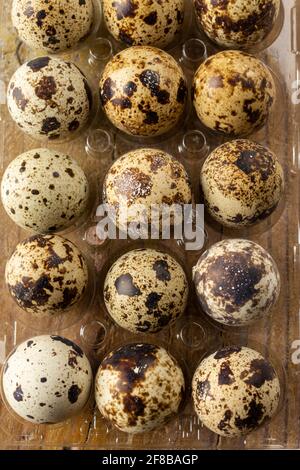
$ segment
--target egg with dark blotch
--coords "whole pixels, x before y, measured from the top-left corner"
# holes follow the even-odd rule
[[[257,320],[265,318],[276,302],[280,291],[280,277],[276,264],[267,251],[254,242],[240,239],[229,239],[217,243],[211,246],[200,258],[193,270],[193,277],[199,301],[206,314],[219,323],[230,326],[244,326],[252,323]]]
[[[196,16],[200,26],[211,40],[224,47],[241,48],[251,47],[263,41],[270,33],[278,17],[280,6],[280,0],[248,0],[247,2],[239,1],[222,1],[200,0],[194,0]]]
[[[94,11],[93,0],[61,0],[57,1],[41,0],[13,0],[12,9],[12,21],[21,40],[27,44],[31,49],[38,49],[48,53],[58,53],[74,47],[86,40],[90,33],[93,25]]]
[[[205,206],[211,216],[222,225],[234,228],[239,228],[252,225],[266,219],[276,208],[282,197],[284,189],[284,181],[283,170],[275,154],[267,148],[257,143],[247,140],[238,140],[225,143],[213,151],[204,162],[200,175],[200,181],[204,197]]]
[[[107,273],[104,285],[104,298],[106,307],[110,315],[117,324],[127,330],[134,332],[141,332],[156,333],[176,320],[185,311],[188,295],[188,285],[185,273],[180,264],[169,254],[152,249],[137,249],[124,254],[115,262]]]
[[[150,223],[152,219],[152,208],[163,205],[167,206],[191,204],[192,200],[191,185],[189,177],[183,165],[177,160],[162,150],[145,148],[134,150],[122,156],[113,163],[106,176],[103,188],[103,198],[106,203],[115,208],[116,212],[116,221],[117,225],[125,228],[126,224],[140,220],[140,217]],[[161,209],[159,215],[159,220],[160,226],[163,216]],[[126,214],[126,221],[122,219],[122,214]]]
[[[266,122],[274,105],[276,94],[276,87],[272,74],[265,64],[254,56],[238,51],[224,51],[210,57],[200,65],[195,75],[192,92],[194,106],[199,119],[204,125],[210,129],[227,135],[239,137],[249,135],[262,127]]]
[[[5,362],[2,374],[2,386],[5,399],[9,407],[21,418],[34,424],[52,424],[64,421],[81,412],[89,400],[93,380],[91,367],[88,359],[79,346],[66,338],[54,335],[44,335],[31,338],[17,346]]]
[[[103,108],[107,116],[114,126],[128,134],[140,136],[156,136],[165,133],[174,127],[183,115],[187,98],[187,86],[183,71],[172,56],[157,48],[146,46],[135,46],[126,49],[115,55],[105,67],[100,83],[100,96]]]
[[[35,235],[18,244],[15,250],[6,265],[5,275],[6,283],[13,298],[22,309],[38,317],[48,316],[49,317],[66,312],[76,305],[82,299],[88,285],[88,268],[85,260],[81,252],[71,241],[56,235]]]
[[[169,0],[150,2],[147,0],[123,0],[119,1],[111,0],[103,0],[103,10],[106,26],[115,39],[121,41],[129,46],[136,45],[150,45],[163,48],[171,43],[178,35],[182,30],[184,18],[184,0]]]
[[[76,161],[65,154],[42,148],[28,151],[20,155],[9,164],[3,176],[1,186],[1,194],[2,202],[7,213],[16,224],[23,228],[32,230],[39,233],[54,232],[68,228],[81,218],[87,209],[89,193],[89,187],[87,179],[83,171]]]
[[[123,346],[109,354],[103,361],[98,370],[95,382],[95,394],[97,406],[104,417],[114,424],[120,430],[127,433],[139,433],[152,430],[162,426],[172,417],[177,414],[184,397],[185,385],[184,377],[181,369],[175,360],[161,347],[146,343],[142,344],[131,344]]]
[[[237,346],[230,346],[219,350],[204,359],[197,368],[192,381],[192,393],[195,410],[202,423],[213,432],[224,437],[236,437],[244,435],[256,429],[267,420],[274,416],[278,408],[281,391],[279,378],[276,371],[270,362],[265,359],[261,354],[249,348]]]
[[[7,105],[12,118],[23,132],[38,140],[45,140],[70,139],[75,137],[87,124],[92,107],[92,93],[86,78],[76,65],[57,58],[45,57],[38,57],[20,66],[11,78],[7,92]]]

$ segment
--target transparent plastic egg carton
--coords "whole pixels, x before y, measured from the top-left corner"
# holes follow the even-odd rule
[[[179,415],[164,427],[146,434],[128,435],[120,432],[99,415],[92,397],[82,414],[62,424],[37,426],[26,423],[15,416],[0,401],[0,448],[57,448],[66,447],[100,449],[236,449],[244,448],[261,449],[300,448],[300,362],[299,265],[300,261],[299,234],[300,183],[299,174],[300,112],[300,0],[283,0],[279,18],[270,37],[252,52],[263,60],[273,72],[277,89],[277,102],[266,126],[249,138],[272,148],[283,166],[286,182],[284,200],[270,218],[254,227],[237,231],[217,227],[207,219],[205,226],[205,246],[193,252],[185,250],[185,240],[147,241],[116,240],[101,242],[95,235],[96,209],[101,201],[103,177],[114,160],[129,150],[144,147],[158,147],[171,153],[184,164],[191,177],[195,202],[199,201],[199,170],[209,152],[224,141],[224,137],[207,131],[199,122],[189,100],[183,121],[170,133],[155,139],[131,138],[114,129],[105,117],[96,98],[97,111],[89,128],[73,141],[66,143],[50,143],[45,146],[63,151],[77,159],[85,170],[92,187],[92,202],[84,220],[63,234],[81,248],[94,274],[88,293],[88,300],[80,304],[80,312],[70,312],[68,322],[58,318],[47,324],[32,321],[21,312],[10,297],[4,281],[5,263],[17,243],[29,235],[9,219],[1,205],[1,271],[0,286],[1,304],[0,359],[1,364],[16,345],[29,337],[45,333],[62,335],[80,344],[88,355],[95,370],[106,353],[115,347],[133,341],[149,341],[164,346],[182,363],[187,377],[187,398]],[[219,437],[201,425],[193,410],[190,395],[190,385],[193,372],[203,356],[223,345],[235,344],[253,347],[271,360],[278,371],[283,391],[278,412],[270,422],[243,438],[227,439]],[[191,280],[191,271],[203,250],[217,241],[232,237],[247,238],[259,243],[274,257],[280,272],[282,283],[280,297],[270,317],[247,328],[221,328],[206,318],[198,304]],[[120,254],[136,246],[152,246],[159,247],[174,255],[183,265],[188,273],[190,288],[190,297],[186,313],[170,327],[155,335],[131,334],[114,325],[106,312],[102,297],[102,287],[107,269]],[[20,43],[11,25],[10,14],[11,1],[0,0],[1,33],[0,38],[0,101],[1,105],[0,142],[1,173],[11,160],[24,151],[45,145],[26,136],[18,129],[10,117],[6,105],[6,88],[10,78],[20,63],[37,55]],[[183,67],[190,87],[194,72],[206,57],[219,50],[198,30],[192,10],[191,0],[186,0],[187,13],[183,32],[168,50]],[[102,23],[97,34],[78,50],[60,56],[74,61],[85,73],[97,98],[99,78],[107,61],[123,47],[110,37]]]

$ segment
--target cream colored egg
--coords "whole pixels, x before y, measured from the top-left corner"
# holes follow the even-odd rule
[[[103,10],[106,26],[115,39],[121,41],[130,46],[135,45],[150,45],[163,48],[173,42],[182,29],[184,18],[184,0],[167,0],[161,1],[137,0],[122,0],[118,1],[110,0],[103,0]]]
[[[225,143],[213,151],[205,161],[200,174],[200,179],[206,207],[211,216],[224,226],[239,228],[245,226],[249,226],[267,218],[276,208],[283,194],[284,186],[283,169],[274,153],[260,144],[247,140],[236,140]]]
[[[35,235],[19,243],[6,265],[5,276],[7,285],[13,298],[22,309],[38,317],[49,316],[65,312],[81,300],[86,290],[88,281],[88,269],[84,257],[77,247],[70,241],[56,235]]]
[[[239,239],[229,239],[217,243],[211,246],[200,258],[193,270],[193,277],[199,301],[205,313],[221,324],[232,326],[242,326],[247,325],[259,319],[265,318],[274,305],[279,296],[280,288],[280,277],[276,264],[267,251],[257,244],[251,241]]]
[[[255,429],[269,419],[273,417],[277,410],[279,403],[281,390],[278,376],[273,366],[259,353],[246,347],[230,346],[219,350],[204,359],[197,368],[192,381],[192,392],[195,410],[202,423],[213,432],[225,437],[235,437],[244,435]]]
[[[194,0],[194,4],[197,18],[200,25],[204,31],[213,41],[222,46],[236,48],[244,48],[256,45],[265,39],[271,31],[278,16],[280,7],[280,0],[247,0],[247,2],[240,0],[227,2],[222,1],[200,0]]]
[[[176,260],[168,254],[152,249],[137,249],[124,254],[115,262],[107,273],[104,285],[104,297],[106,308],[113,319],[119,326],[133,332],[144,332],[155,333],[170,324],[176,319],[183,314],[186,307],[188,295],[188,284],[184,270]]]
[[[103,107],[110,121],[119,129],[128,134],[143,136],[154,136],[163,134],[173,128],[179,121],[184,111],[187,97],[187,90],[186,81],[182,70],[173,57],[159,49],[147,46],[134,46],[120,52],[106,65],[100,83],[100,96]]]
[[[2,380],[4,397],[11,408],[18,416],[34,424],[50,424],[64,421],[81,412],[89,399],[93,380],[90,363],[80,347],[68,339],[54,335],[44,335],[31,338],[19,345],[11,354],[4,365]]]
[[[247,136],[263,126],[266,122],[272,109],[276,96],[276,89],[274,80],[270,71],[263,62],[251,55],[237,51],[223,51],[208,58],[198,69],[194,77],[193,92],[193,102],[198,116],[204,125],[210,129],[232,136]]]
[[[11,79],[7,92],[7,100],[8,108],[13,119],[23,132],[38,140],[47,139],[51,140],[62,139],[70,139],[77,135],[87,124],[92,106],[92,94],[86,78],[74,64],[56,58],[44,57],[39,57],[28,62],[19,67]]]
[[[20,155],[9,164],[2,178],[1,191],[2,202],[7,213],[17,225],[26,229],[30,229],[40,233],[52,232],[62,230],[74,224],[87,210],[89,187],[87,179],[83,171],[76,161],[68,156],[61,153],[42,148],[28,151]]]
[[[185,384],[183,373],[176,361],[161,347],[146,343],[141,344],[131,344],[123,346],[109,354],[103,361],[98,370],[95,382],[95,394],[97,406],[104,417],[113,423],[119,430],[129,433],[140,433],[161,427],[172,417],[177,414],[183,399]]]
[[[16,29],[21,40],[25,42],[30,48],[42,50],[48,53],[58,53],[72,48],[85,40],[91,31],[95,14],[93,4],[93,0],[61,0],[57,1],[41,0],[13,0],[12,9],[12,20],[13,24]]]
[[[192,199],[191,184],[187,173],[183,165],[177,160],[163,151],[156,149],[137,149],[126,154],[116,160],[108,172],[104,182],[103,197],[106,203],[115,208],[116,212],[116,221],[118,225],[124,227],[126,224],[122,214],[126,214],[128,224],[138,220],[138,216],[150,222],[152,218],[155,208],[160,209],[159,216],[159,220],[162,221],[162,204],[170,206],[177,204],[181,206],[185,204],[191,204]]]

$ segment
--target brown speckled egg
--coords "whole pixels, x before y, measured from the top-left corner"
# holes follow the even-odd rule
[[[20,155],[9,164],[3,176],[1,187],[1,197],[5,210],[15,223],[26,229],[31,229],[38,233],[52,232],[65,229],[73,224],[82,216],[87,208],[89,188],[85,174],[76,161],[66,155],[43,148],[28,151]]]
[[[265,420],[273,417],[278,407],[280,396],[280,384],[278,376],[272,365],[260,353],[245,347],[231,346],[219,350],[204,359],[198,367],[194,375],[192,385],[192,392],[195,410],[202,423],[212,431],[224,437],[236,437],[246,434],[261,425]]]
[[[237,140],[223,144],[212,152],[205,161],[200,174],[200,179],[207,210],[213,218],[223,225],[235,228],[239,228],[243,226],[249,226],[267,218],[276,208],[283,194],[284,185],[283,170],[275,154],[268,149],[257,143],[246,140]]]
[[[265,39],[272,29],[275,22],[278,16],[280,5],[280,0],[257,0],[237,1],[222,1],[200,0],[194,0],[195,9],[197,18],[203,30],[213,41],[222,46],[236,48],[241,48],[250,47],[257,44]]]
[[[173,57],[161,50],[156,48],[143,46],[135,46],[124,50],[115,56],[106,66],[100,81],[100,95],[103,107],[110,121],[119,129],[131,135],[148,136],[160,135],[168,131],[177,124],[185,108],[187,93],[186,81],[182,70]]]
[[[184,0],[167,0],[161,1],[137,0],[122,0],[118,1],[112,0],[103,0],[103,11],[107,27],[110,32],[117,40],[121,41],[130,46],[135,45],[150,45],[160,47],[164,47],[171,43],[182,29],[184,17]]]
[[[43,335],[31,338],[19,345],[8,358],[3,369],[2,382],[4,396],[8,404],[18,416],[34,424],[48,424],[62,422],[81,412],[89,399],[93,380],[90,363],[80,347],[68,339],[58,336]]]
[[[94,14],[93,0],[61,0],[57,1],[41,0],[13,0],[12,11],[12,20],[13,24],[16,29],[21,40],[25,42],[30,48],[42,50],[48,53],[55,53],[64,51],[73,47],[86,39],[90,32],[92,27]]]
[[[269,69],[257,58],[248,54],[237,51],[223,51],[207,59],[198,69],[194,77],[193,92],[193,102],[198,116],[204,125],[213,130],[232,136],[247,136],[263,126],[266,122],[273,105],[276,95],[275,83]]]
[[[104,417],[111,421],[119,430],[129,433],[141,433],[162,426],[173,416],[177,414],[183,399],[185,384],[183,373],[176,361],[161,347],[145,344],[132,344],[126,345],[110,353],[103,361],[98,370],[95,382],[95,393],[97,406]]]
[[[36,139],[70,139],[87,124],[92,105],[92,94],[86,78],[78,68],[73,64],[59,59],[47,57],[39,57],[28,62],[19,67],[11,79],[8,87],[7,96],[8,108],[12,117],[19,127],[27,134]]]
[[[175,259],[166,253],[151,249],[137,249],[129,252],[120,257],[112,266],[107,274],[104,285],[104,298],[107,309],[114,321],[120,326],[132,332],[144,332],[155,333],[171,323],[183,313],[187,304],[188,290],[187,278],[183,269]]]
[[[279,295],[280,289],[280,279],[277,267],[273,259],[262,247],[251,241],[239,239],[229,239],[217,243],[210,247],[200,258],[193,270],[193,277],[199,301],[205,313],[221,324],[233,326],[243,326],[265,317],[274,305]]]
[[[104,183],[103,192],[103,197],[106,203],[116,208],[116,221],[118,225],[122,226],[125,221],[122,222],[121,211],[125,208],[128,223],[134,222],[139,214],[150,222],[151,218],[151,208],[156,205],[190,204],[192,200],[191,185],[188,175],[183,165],[177,160],[163,151],[156,149],[137,149],[126,154],[119,158],[112,166],[108,172]],[[162,214],[160,211],[160,222],[162,218]]]
[[[36,316],[49,316],[65,312],[80,301],[86,289],[88,280],[88,268],[83,256],[77,247],[70,241],[56,235],[35,235],[18,244],[14,252],[6,264],[5,276],[7,285],[13,298],[22,309]]]

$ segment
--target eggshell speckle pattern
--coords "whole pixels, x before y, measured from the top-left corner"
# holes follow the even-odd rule
[[[21,40],[25,42],[30,48],[42,50],[48,53],[55,53],[64,51],[73,47],[86,39],[90,32],[92,27],[94,13],[93,0],[62,0],[58,1],[40,0],[14,0],[12,7],[12,22],[18,33]]]
[[[169,419],[178,412],[184,393],[185,385],[183,373],[175,360],[161,347],[145,344],[132,344],[126,345],[110,353],[104,360],[100,366],[97,374],[95,392],[97,405],[101,413],[120,430],[129,433],[138,433],[151,430],[163,425]]]
[[[11,79],[8,87],[7,98],[8,108],[12,117],[19,127],[27,134],[36,139],[70,139],[87,124],[92,105],[92,92],[85,77],[75,65],[57,58],[39,57],[28,62],[19,67]]]
[[[193,270],[193,278],[200,303],[205,313],[221,324],[232,326],[243,326],[266,316],[269,311],[274,305],[278,297],[280,289],[280,278],[275,262],[267,252],[262,247],[251,241],[236,239],[220,241],[210,247],[200,258]]]
[[[243,435],[255,429],[267,419],[272,418],[278,407],[280,396],[280,383],[276,372],[273,367],[260,353],[245,347],[232,346],[217,351],[203,360],[198,367],[194,375],[192,385],[192,391],[195,410],[202,423],[212,431],[224,437],[235,437]]]
[[[104,15],[107,27],[110,32],[117,40],[121,41],[130,46],[135,45],[150,45],[162,48],[170,44],[182,29],[184,18],[184,0],[166,0],[162,1],[136,0],[122,0],[118,1],[112,0],[104,0],[103,5]]]
[[[85,174],[76,161],[66,155],[42,148],[28,151],[19,156],[9,164],[3,176],[1,187],[1,197],[5,210],[15,223],[26,229],[31,229],[39,233],[52,232],[67,228],[82,216],[87,207],[89,191],[88,183]]]
[[[118,325],[132,332],[142,332],[155,333],[168,325],[183,313],[186,306],[188,294],[188,286],[185,272],[175,259],[166,253],[151,249],[137,249],[129,252],[120,257],[111,267],[106,277],[104,287],[104,299],[108,312]]]
[[[130,135],[151,136],[159,135],[168,131],[177,124],[185,108],[187,93],[186,81],[182,70],[172,56],[157,48],[142,46],[135,46],[124,50],[114,56],[106,66],[100,82],[100,95],[103,107],[110,121],[119,129]]]
[[[61,422],[81,412],[89,399],[92,386],[92,373],[90,364],[80,347],[68,339],[58,336],[44,335],[32,338],[19,345],[10,356],[5,364],[2,379],[3,390],[5,398],[12,410],[20,417],[32,423],[39,424],[48,424]]]
[[[268,68],[257,58],[248,54],[237,51],[223,51],[207,59],[198,69],[194,77],[193,92],[193,102],[198,116],[202,123],[210,129],[229,135],[239,137],[248,135],[259,129],[265,124],[270,113],[276,96],[276,89],[274,80]]]
[[[218,44],[225,47],[240,48],[250,47],[264,40],[271,31],[278,16],[280,5],[280,0],[262,0],[232,1],[227,0],[223,1],[199,0],[194,0],[196,15],[200,25],[209,37]]]
[[[64,312],[72,307],[81,299],[86,289],[88,280],[88,269],[82,254],[72,242],[56,235],[35,235],[18,244],[6,266],[5,277],[10,293],[19,306],[26,311],[37,316],[49,316]]]
[[[184,167],[180,162],[168,154],[160,150],[154,149],[137,149],[126,154],[119,158],[112,166],[108,172],[104,183],[103,196],[105,201],[116,209],[116,219],[117,223],[122,224],[120,217],[120,212],[121,208],[126,208],[127,222],[129,223],[137,220],[137,213],[151,221],[151,206],[164,204],[170,206],[174,204],[182,205],[191,203],[192,197],[190,180]]]
[[[224,144],[213,151],[205,161],[201,171],[200,179],[206,207],[211,216],[223,225],[236,228],[252,225],[268,217],[276,208],[282,196],[284,188],[283,170],[276,156],[268,149],[257,143],[246,140],[236,140]]]

